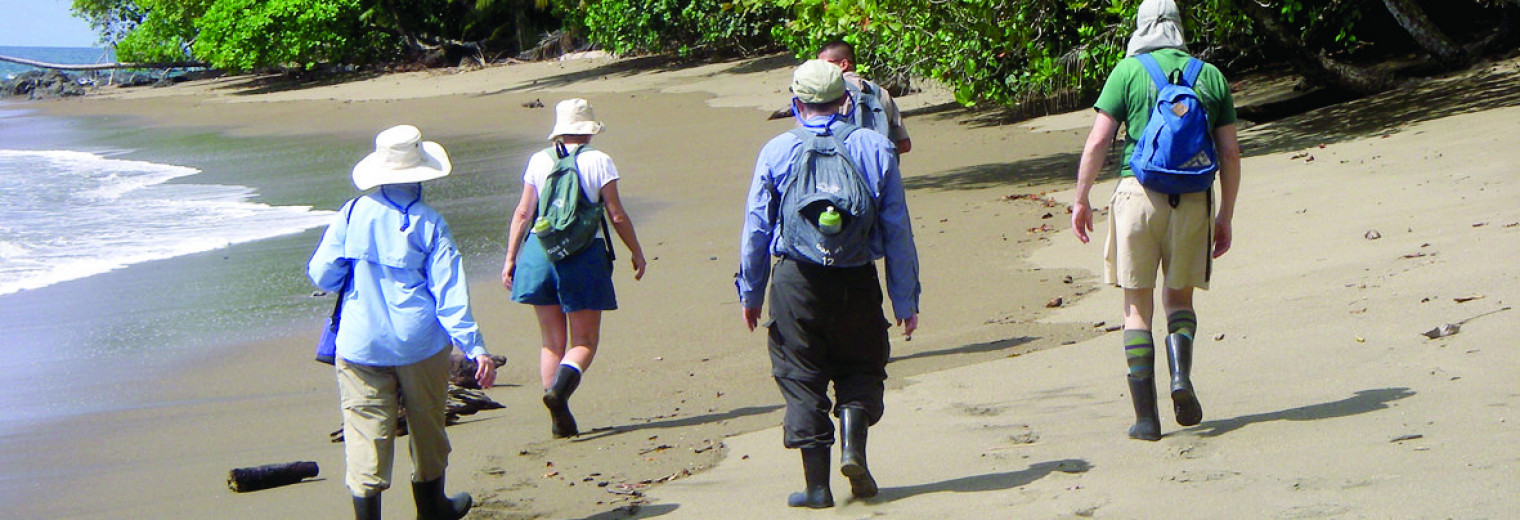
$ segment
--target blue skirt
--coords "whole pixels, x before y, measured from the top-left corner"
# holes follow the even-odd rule
[[[605,238],[595,239],[583,250],[558,262],[550,261],[537,237],[530,234],[519,252],[513,281],[512,301],[533,305],[560,305],[563,312],[568,313],[583,310],[615,310],[617,306],[612,277],[612,263],[607,256]]]

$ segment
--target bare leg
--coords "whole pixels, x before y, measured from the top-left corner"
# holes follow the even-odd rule
[[[566,316],[558,305],[534,305],[541,334],[541,346],[540,365],[541,385],[546,389],[550,387],[554,378],[559,365],[566,355],[567,333]]]
[[[1125,321],[1124,326],[1126,330],[1151,330],[1151,323],[1154,307],[1154,289],[1150,288],[1138,289],[1126,289],[1124,291]]]
[[[599,342],[600,326],[602,311],[598,310],[584,310],[572,312],[568,316],[570,335],[570,348],[563,356],[563,361],[570,362],[584,370],[588,369],[594,359]]]
[[[1164,289],[1162,298],[1163,302],[1163,307],[1168,315],[1177,311],[1182,310],[1193,311],[1193,287],[1186,287],[1181,289]]]

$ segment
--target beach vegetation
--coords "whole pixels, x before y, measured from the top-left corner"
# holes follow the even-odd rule
[[[215,0],[202,16],[195,20],[198,35],[193,46],[193,55],[219,68],[235,71],[276,68],[306,70],[321,64],[337,63],[341,64],[362,63],[397,49],[397,43],[387,35],[369,30],[362,22],[360,0]]]
[[[593,1],[556,4],[556,9],[568,28],[609,51],[619,54],[672,54],[683,57],[716,57],[747,56],[780,50],[770,31],[785,12],[780,6],[761,4],[744,5],[735,1],[723,2],[712,0],[595,0]]]
[[[1124,56],[1140,0],[847,0],[73,0],[76,13],[88,20],[125,60],[164,61],[188,56],[233,71],[275,68],[310,70],[322,64],[355,65],[411,61],[428,66],[448,66],[471,60],[484,63],[506,56],[546,57],[557,53],[522,53],[532,47],[572,50],[580,40],[617,54],[665,54],[698,59],[753,56],[785,49],[804,59],[828,40],[842,39],[854,45],[862,72],[898,94],[910,89],[909,77],[930,77],[949,87],[960,104],[1004,106],[1034,112],[1071,108],[1092,101],[1112,67]],[[1520,0],[1199,0],[1180,2],[1191,52],[1231,73],[1284,64],[1304,79],[1304,86],[1364,95],[1396,87],[1403,78],[1464,67],[1486,55],[1515,48],[1513,22],[1520,19]]]

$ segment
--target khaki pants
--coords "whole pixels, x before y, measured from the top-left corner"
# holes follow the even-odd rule
[[[394,459],[394,446],[400,404],[406,405],[411,455],[415,467],[412,482],[427,482],[443,477],[451,447],[444,429],[450,349],[445,347],[438,354],[412,365],[389,367],[352,364],[338,358],[336,371],[341,400],[347,469],[344,482],[354,496],[372,496],[389,488]]]
[[[1170,289],[1196,288],[1208,290],[1210,276],[1213,221],[1210,192],[1182,194],[1177,208],[1172,208],[1166,194],[1146,190],[1133,176],[1120,179],[1112,198],[1109,231],[1105,246],[1105,282],[1127,289],[1155,289],[1158,266],[1164,274],[1165,288]]]

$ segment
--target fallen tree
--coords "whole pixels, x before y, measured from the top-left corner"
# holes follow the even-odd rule
[[[74,71],[89,71],[123,69],[167,69],[190,68],[211,68],[208,64],[201,62],[175,62],[153,63],[109,63],[87,64],[56,64],[8,56],[0,55],[0,61],[9,62],[28,66],[55,70]]]

